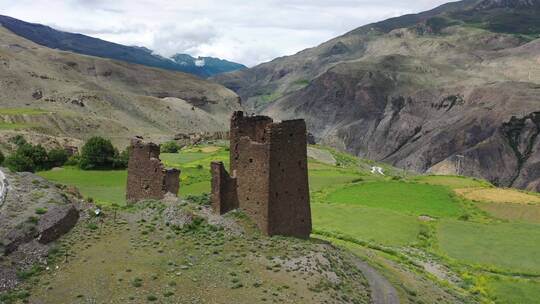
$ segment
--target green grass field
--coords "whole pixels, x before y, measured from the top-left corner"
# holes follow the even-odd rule
[[[402,246],[407,245],[415,241],[419,232],[420,226],[419,222],[416,217],[382,209],[373,208],[357,205],[331,204],[312,204],[313,227],[318,230],[344,234],[362,240],[389,246]]]
[[[93,198],[97,202],[105,204],[110,204],[115,203],[121,205],[125,205],[125,193],[127,177],[127,173],[125,170],[105,171],[84,171],[77,168],[68,167],[47,171],[39,172],[38,175],[55,182],[63,184],[77,187],[84,196]]]
[[[521,304],[525,303],[530,304],[540,304],[540,281],[517,279],[510,279],[498,278],[496,279],[492,279],[488,281],[488,289],[497,303],[512,304]]]
[[[49,112],[44,110],[33,108],[0,108],[0,115],[12,116],[17,115],[41,115],[51,113]]]
[[[0,130],[12,130],[27,129],[36,127],[37,126],[32,124],[16,123],[0,123]]]
[[[427,215],[433,217],[455,217],[461,214],[460,207],[452,192],[448,188],[441,186],[401,182],[368,182],[345,187],[337,190],[328,195],[327,200],[332,203],[351,204],[355,204],[395,211],[407,214],[416,215]]]
[[[473,223],[461,221],[448,220],[440,223],[438,230],[438,237],[440,249],[446,254],[452,258],[472,264],[477,264],[488,268],[493,266],[506,272],[511,272],[533,274],[540,274],[540,225],[517,223],[497,223],[487,224]]]
[[[453,176],[431,175],[425,176],[418,176],[410,179],[417,182],[433,185],[447,186],[453,189],[465,188],[486,187],[491,187],[492,185],[486,181],[482,180],[465,177],[459,176]]]

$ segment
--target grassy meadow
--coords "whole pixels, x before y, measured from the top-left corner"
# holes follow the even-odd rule
[[[482,180],[455,176],[428,176],[410,175],[383,164],[385,175],[372,174],[370,168],[375,163],[322,147],[317,148],[330,150],[337,162],[337,166],[309,158],[309,175],[314,233],[315,237],[330,236],[337,242],[354,244],[355,248],[366,246],[383,262],[377,263],[382,272],[393,278],[396,284],[403,284],[405,274],[393,264],[396,260],[415,269],[413,273],[423,273],[434,285],[441,284],[436,278],[440,273],[424,265],[426,258],[459,279],[442,284],[457,294],[468,294],[474,299],[488,303],[536,303],[530,299],[538,299],[540,284],[540,204],[538,195],[514,190],[497,189],[487,182]],[[182,170],[180,196],[197,195],[210,192],[210,162],[214,160],[223,161],[227,168],[229,152],[226,146],[194,146],[175,154],[161,154],[161,160],[168,166]],[[76,168],[66,167],[38,174],[53,181],[78,187],[83,195],[105,205],[116,203],[123,206],[127,171],[82,171]],[[411,297],[411,291],[403,289],[403,297]],[[417,294],[424,287],[418,287]],[[422,254],[413,253],[419,250]]]

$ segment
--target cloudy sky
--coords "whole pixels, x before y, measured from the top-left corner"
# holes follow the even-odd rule
[[[427,10],[450,0],[274,0],[175,0],[0,0],[0,13],[30,22],[42,23],[61,30],[80,33],[123,44],[145,46],[164,56],[170,56],[176,53],[186,53],[196,56],[214,56],[242,63],[251,66],[280,56],[293,54],[303,49],[314,46],[362,25],[395,16]]]

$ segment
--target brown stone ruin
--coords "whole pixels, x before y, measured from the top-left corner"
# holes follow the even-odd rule
[[[145,143],[141,138],[134,138],[131,142],[130,155],[128,165],[128,171],[126,195],[126,199],[128,203],[132,203],[147,199],[163,199],[167,193],[171,193],[177,196],[179,189],[179,179],[180,171],[176,169],[166,169],[159,159],[160,151],[159,146],[153,143]]]
[[[292,120],[275,123],[271,118],[264,116],[244,116],[244,112],[235,112],[231,118],[230,139],[230,177],[221,162],[212,162],[212,204],[215,211],[221,214],[240,207],[258,226],[265,235],[281,235],[308,238],[312,229],[307,166],[307,144],[306,125],[304,120]]]

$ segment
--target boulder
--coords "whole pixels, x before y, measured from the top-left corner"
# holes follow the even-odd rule
[[[79,218],[79,212],[74,205],[71,204],[67,205],[58,205],[51,209],[44,215],[40,219],[37,226],[38,238],[38,242],[45,244],[52,242],[71,230],[71,228],[75,226]]]

